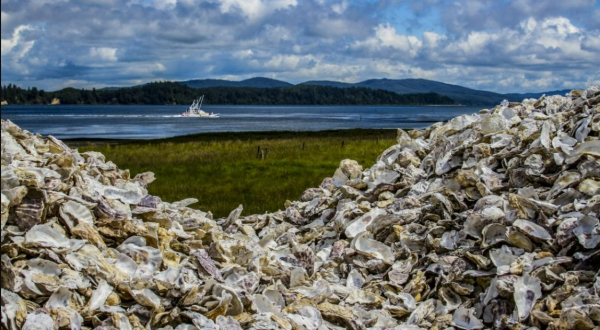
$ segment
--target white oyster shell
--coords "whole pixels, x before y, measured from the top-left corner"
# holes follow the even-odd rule
[[[38,314],[32,314],[28,314],[24,324],[23,325],[22,330],[50,330],[54,329],[54,320],[47,314],[42,313]]]
[[[475,316],[475,308],[470,308],[468,309],[464,307],[459,307],[454,313],[452,319],[452,325],[453,325],[461,329],[471,330],[480,329],[484,329],[484,324],[480,319]]]
[[[503,116],[495,114],[491,114],[482,118],[480,122],[481,126],[481,132],[485,135],[494,133],[505,130],[508,126],[508,122]]]
[[[93,225],[94,223],[94,218],[92,214],[88,208],[81,204],[74,201],[69,200],[61,206],[60,210],[60,214],[63,219],[69,224],[73,226],[80,222],[84,222]]]
[[[528,220],[518,219],[512,225],[531,237],[543,240],[551,240],[552,236],[548,232],[547,230],[540,226]]]
[[[542,295],[540,281],[538,278],[530,276],[526,273],[525,275],[516,280],[514,284],[514,298],[517,309],[518,316],[520,320],[525,320],[529,315],[533,307],[536,302]]]
[[[97,287],[93,292],[91,297],[89,301],[88,310],[93,311],[97,309],[102,305],[103,305],[106,300],[113,290],[113,287],[108,284],[105,280],[100,280]]]
[[[394,255],[390,247],[369,237],[372,236],[367,232],[363,232],[356,236],[352,242],[351,245],[356,251],[370,258],[374,258],[379,259],[386,263],[391,265],[395,259]]]
[[[66,248],[70,247],[69,240],[62,233],[55,229],[51,226],[47,224],[42,224],[40,225],[36,225],[27,232],[25,236],[25,245],[36,246],[55,248]]]
[[[597,247],[600,243],[600,219],[587,215],[580,218],[577,222],[577,226],[573,229],[573,233],[578,239],[580,244],[584,247],[588,249],[593,249]]]
[[[376,207],[371,210],[362,216],[358,218],[353,220],[348,224],[346,228],[345,233],[348,238],[353,238],[360,233],[366,230],[369,225],[378,217],[387,213],[384,209],[381,209]]]
[[[316,308],[309,306],[296,306],[294,309],[294,313],[288,313],[286,316],[291,322],[295,329],[302,330],[316,330],[320,327],[323,322],[322,317],[320,313]]]

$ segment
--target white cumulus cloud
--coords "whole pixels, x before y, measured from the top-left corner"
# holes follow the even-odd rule
[[[239,10],[252,21],[258,20],[267,16],[275,11],[286,8],[296,6],[298,2],[295,0],[221,0],[220,8],[225,14],[235,10]]]
[[[117,48],[103,47],[94,47],[90,48],[90,55],[92,59],[96,59],[104,61],[117,61],[118,59],[116,55],[117,51]]]
[[[30,50],[34,43],[33,39],[28,41],[22,39],[22,32],[34,29],[29,25],[21,25],[15,29],[10,39],[1,39],[1,55],[4,56],[12,52],[14,48],[16,52],[14,55],[18,58],[22,57]]]

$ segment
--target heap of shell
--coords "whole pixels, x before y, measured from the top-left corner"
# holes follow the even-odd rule
[[[285,203],[285,211],[241,217],[241,205],[226,218],[213,220],[211,213],[189,208],[195,199],[169,203],[147,193],[147,186],[155,179],[150,171],[132,176],[96,152],[79,153],[52,136],[44,137],[23,130],[9,121],[2,121],[1,321],[3,329],[211,329],[216,330],[465,329],[600,329],[600,122],[600,88],[592,87],[567,94],[503,104],[421,130],[398,131],[397,144],[386,150],[366,171],[355,161],[343,160],[331,178],[326,178],[319,187],[306,190],[298,201]]]

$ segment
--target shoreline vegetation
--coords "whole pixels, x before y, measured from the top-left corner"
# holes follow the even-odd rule
[[[396,129],[350,129],[307,132],[283,131],[261,132],[205,133],[154,140],[72,139],[63,141],[73,148],[78,148],[79,152],[98,151],[121,168],[130,170],[132,177],[139,173],[150,171],[155,173],[157,179],[149,185],[149,193],[171,202],[191,197],[200,200],[191,207],[213,212],[215,218],[226,216],[241,203],[244,207],[243,214],[259,214],[285,209],[285,200],[299,200],[302,193],[309,188],[318,187],[324,178],[332,176],[343,159],[354,159],[365,168],[372,166],[377,156],[395,143]]]
[[[32,88],[24,89],[12,84],[2,86],[0,98],[3,105],[39,104],[44,105],[71,104],[108,105],[112,104],[131,105],[185,105],[189,104],[200,95],[205,95],[205,104],[220,105],[457,105],[451,98],[435,93],[400,94],[386,90],[363,87],[340,88],[331,86],[299,85],[284,87],[261,88],[251,87],[220,87],[194,88],[175,82],[152,82],[144,85],[126,88],[91,90],[67,88],[52,92]]]

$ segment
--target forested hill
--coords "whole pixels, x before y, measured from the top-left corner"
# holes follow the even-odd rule
[[[23,89],[11,84],[2,87],[1,99],[8,104],[49,104],[54,103],[71,104],[189,104],[201,95],[205,95],[204,104],[255,105],[450,105],[455,103],[451,98],[434,93],[412,94],[398,94],[393,92],[362,87],[350,88],[341,88],[329,86],[318,86],[300,85],[287,87],[269,88],[227,87],[194,88],[174,82],[155,82],[140,86],[125,88],[105,90],[90,90],[67,88],[53,92],[46,92],[37,88]]]

